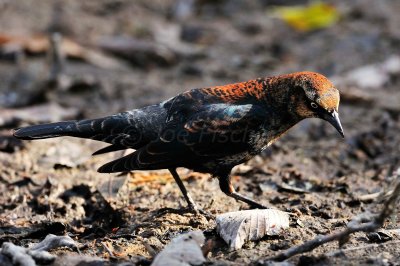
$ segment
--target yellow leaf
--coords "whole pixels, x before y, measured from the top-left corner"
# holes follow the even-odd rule
[[[276,16],[284,21],[289,25],[295,29],[301,31],[310,31],[323,28],[327,28],[336,22],[339,18],[339,14],[336,8],[332,5],[320,2],[314,2],[307,6],[278,7],[273,12]]]

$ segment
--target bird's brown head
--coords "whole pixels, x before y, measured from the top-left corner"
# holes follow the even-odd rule
[[[340,98],[339,91],[334,86],[331,81],[324,76],[320,74],[312,72],[299,72],[282,76],[283,79],[289,88],[289,111],[294,115],[302,119],[315,117],[323,119],[327,121],[336,128],[343,138],[344,136],[343,131],[339,117],[338,112]]]

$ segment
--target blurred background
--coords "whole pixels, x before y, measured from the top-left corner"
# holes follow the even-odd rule
[[[378,94],[384,90],[389,80],[378,73],[366,72],[352,73],[358,68],[391,59],[398,64],[397,56],[400,34],[399,2],[395,1],[328,1],[324,2],[259,0],[255,1],[223,0],[209,1],[205,0],[99,1],[13,1],[1,0],[0,5],[1,90],[0,103],[2,107],[22,107],[50,100],[65,106],[75,106],[86,116],[109,114],[117,111],[135,108],[167,98],[190,88],[211,86],[278,74],[304,70],[321,72],[329,77],[349,77],[357,85],[366,85],[372,90],[371,94]],[[45,81],[56,82],[58,86],[43,86],[36,84]],[[348,87],[338,83],[338,88],[350,93]],[[371,84],[358,79],[375,80]]]
[[[389,183],[392,171],[400,165],[400,53],[400,0],[334,0],[330,1],[260,0],[249,1],[229,0],[100,0],[96,1],[60,0],[0,0],[0,150],[2,191],[13,192],[8,185],[24,176],[44,180],[50,175],[60,182],[70,176],[76,185],[84,180],[92,191],[104,177],[95,173],[97,166],[122,154],[87,159],[99,144],[75,139],[59,139],[30,143],[18,141],[11,136],[13,128],[23,125],[70,119],[99,117],[159,102],[191,88],[206,87],[238,82],[256,78],[298,71],[317,71],[330,78],[341,92],[340,114],[346,137],[342,139],[329,124],[315,119],[302,122],[264,153],[236,171],[235,186],[247,195],[253,195],[257,200],[283,208],[299,208],[303,214],[315,214],[315,219],[326,225],[328,217],[341,218],[350,216],[364,207],[363,201],[357,196],[381,191]],[[180,199],[179,192],[173,184],[151,188],[143,181],[131,185],[124,202],[128,204],[152,209],[163,206],[175,206]],[[202,205],[225,211],[242,205],[225,197],[218,189],[217,181],[188,175],[193,187],[202,186],[193,195]],[[10,207],[0,207],[2,216],[8,223],[15,206],[21,203],[19,199],[5,193],[0,202]],[[291,190],[326,191],[315,199],[278,193]],[[38,210],[32,207],[28,215],[37,215]],[[318,229],[303,235],[322,232],[326,229]],[[326,213],[317,215],[322,205]],[[313,210],[308,207],[313,204],[319,208]],[[339,191],[345,194],[328,194]],[[27,191],[28,198],[34,197]],[[65,184],[67,189],[73,184]]]

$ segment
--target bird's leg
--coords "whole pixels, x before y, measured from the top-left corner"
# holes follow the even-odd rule
[[[231,197],[235,199],[246,203],[255,208],[263,209],[267,209],[268,207],[258,203],[250,198],[247,197],[240,194],[241,193],[236,192],[231,182],[230,175],[228,174],[229,175],[220,176],[219,178],[219,182],[220,188],[226,195]]]
[[[180,189],[184,197],[188,204],[188,209],[192,212],[199,213],[209,219],[213,219],[216,217],[210,213],[199,208],[198,207],[195,203],[190,195],[187,190],[175,169],[174,168],[170,168],[169,170]],[[170,211],[176,212],[171,209],[168,208],[164,210],[167,212],[172,212]]]
[[[170,168],[169,170],[175,181],[178,185],[184,197],[188,204],[188,208],[197,212],[198,208],[197,206],[190,195],[187,190],[175,169],[174,168]]]

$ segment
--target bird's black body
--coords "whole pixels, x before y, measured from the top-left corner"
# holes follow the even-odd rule
[[[262,206],[234,191],[229,179],[230,172],[233,167],[250,159],[278,138],[291,127],[304,118],[300,112],[307,113],[311,107],[293,106],[300,100],[309,101],[304,91],[300,92],[291,82],[292,78],[288,79],[286,84],[275,77],[216,87],[188,91],[162,103],[98,119],[61,122],[27,127],[16,130],[14,136],[23,139],[38,139],[65,136],[69,136],[92,139],[112,144],[94,153],[99,154],[129,148],[136,149],[133,153],[104,165],[98,169],[102,173],[125,172],[135,170],[169,169],[183,192],[187,193],[174,169],[184,167],[200,172],[210,173],[219,178],[221,189],[229,195],[258,207]],[[191,205],[191,199],[184,195]]]
[[[195,171],[215,174],[229,172],[235,165],[245,162],[260,152],[273,138],[275,134],[268,134],[273,125],[265,122],[272,121],[271,117],[278,116],[262,105],[251,103],[251,100],[240,104],[212,103],[203,104],[198,108],[190,104],[184,109],[180,107],[174,107],[174,102],[179,96],[166,102],[102,118],[77,121],[68,121],[34,126],[20,129],[15,132],[15,136],[24,139],[37,139],[64,136],[69,136],[92,139],[112,144],[94,153],[97,154],[130,148],[137,150],[133,153],[103,166],[98,171],[104,173],[121,172],[135,170],[149,170],[185,167]]]

